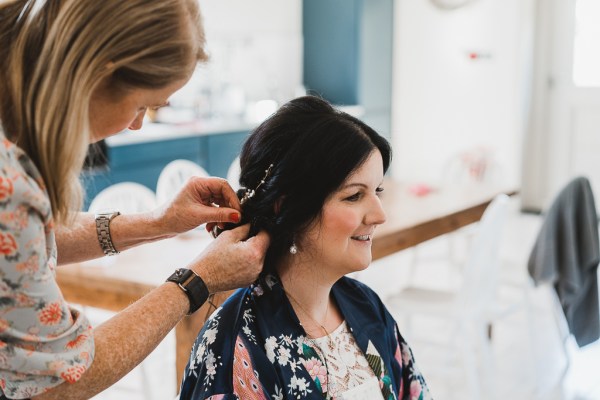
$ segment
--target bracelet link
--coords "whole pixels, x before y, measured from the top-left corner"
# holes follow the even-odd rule
[[[95,219],[97,234],[100,246],[104,254],[108,256],[112,256],[120,253],[115,247],[113,243],[110,231],[110,222],[117,216],[121,213],[117,211],[112,211],[110,212],[100,212],[95,215]]]

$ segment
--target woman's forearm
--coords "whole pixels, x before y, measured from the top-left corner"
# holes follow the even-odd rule
[[[189,301],[181,289],[175,283],[165,283],[94,330],[95,350],[94,360],[89,370],[85,372],[81,379],[74,384],[63,383],[44,394],[33,398],[37,400],[56,399],[64,400],[89,398],[104,390],[119,380],[141,362],[160,342],[166,335],[189,310]]]
[[[74,223],[68,227],[58,226],[55,232],[58,250],[58,265],[84,261],[104,256],[98,239],[94,214],[88,213],[79,213]],[[114,218],[110,223],[111,238],[115,247],[118,251],[123,251],[140,244],[147,243],[172,236],[172,234],[165,234],[164,230],[150,212],[140,214],[120,215]]]
[[[123,251],[137,245],[174,236],[208,222],[240,222],[240,205],[237,196],[226,180],[219,178],[208,178],[192,177],[176,195],[173,200],[145,213],[119,215],[110,221],[110,231],[113,244],[117,251]],[[94,215],[90,213],[78,213],[74,224],[68,227],[57,226],[56,231],[56,238],[58,249],[58,265],[62,264],[85,261],[103,256],[98,239]]]

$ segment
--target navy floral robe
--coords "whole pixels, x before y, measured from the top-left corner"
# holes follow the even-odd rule
[[[310,345],[305,333],[277,277],[269,276],[263,285],[256,285],[236,291],[208,320],[196,339],[181,387],[180,399],[204,399],[217,400],[241,399],[245,400],[260,399],[278,400],[289,399],[328,399],[326,377],[322,374],[324,362]],[[365,285],[345,276],[332,287],[332,294],[357,343],[379,381],[384,400],[400,399],[423,400],[432,398],[422,376],[416,367],[411,350],[400,334],[395,322],[377,295]]]

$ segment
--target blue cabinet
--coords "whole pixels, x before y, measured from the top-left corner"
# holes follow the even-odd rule
[[[249,132],[237,132],[235,133],[207,136],[207,170],[212,175],[226,178],[229,167],[234,159],[238,156]]]
[[[303,0],[303,30],[304,42],[303,79],[305,87],[312,93],[320,95],[336,105],[362,105],[366,114],[361,118],[381,134],[389,138],[391,130],[391,118],[393,31],[394,0]]]
[[[84,171],[82,178],[86,196],[84,206],[85,210],[96,194],[105,188],[113,184],[126,181],[137,182],[155,191],[159,174],[168,163],[176,159],[188,159],[198,164],[207,170],[211,175],[225,177],[230,164],[238,154],[248,133],[247,131],[235,132],[191,137],[125,145],[113,147],[108,146],[107,153],[108,162],[106,167]]]
[[[303,0],[303,34],[304,44],[303,77],[305,88],[315,92],[335,104],[348,105],[359,104],[358,88],[359,76],[359,54],[360,16],[363,2],[359,0]]]

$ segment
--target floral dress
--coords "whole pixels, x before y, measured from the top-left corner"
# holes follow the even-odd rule
[[[9,141],[0,132],[0,394],[12,399],[28,398],[41,393],[65,381],[76,382],[91,364],[94,354],[94,343],[90,325],[87,319],[77,311],[69,308],[55,280],[56,250],[50,203],[40,174],[32,162],[23,151]]]
[[[269,275],[263,283],[239,290],[214,312],[198,335],[185,371],[180,393],[180,399],[199,399],[220,400],[241,399],[245,400],[262,399],[274,400],[293,399],[331,399],[337,397],[334,386],[329,387],[327,364],[322,351],[306,335],[277,277]],[[364,356],[378,384],[383,399],[422,400],[431,399],[431,395],[423,378],[415,364],[412,352],[400,334],[395,322],[377,295],[365,285],[345,276],[332,287],[332,294],[358,347]]]

